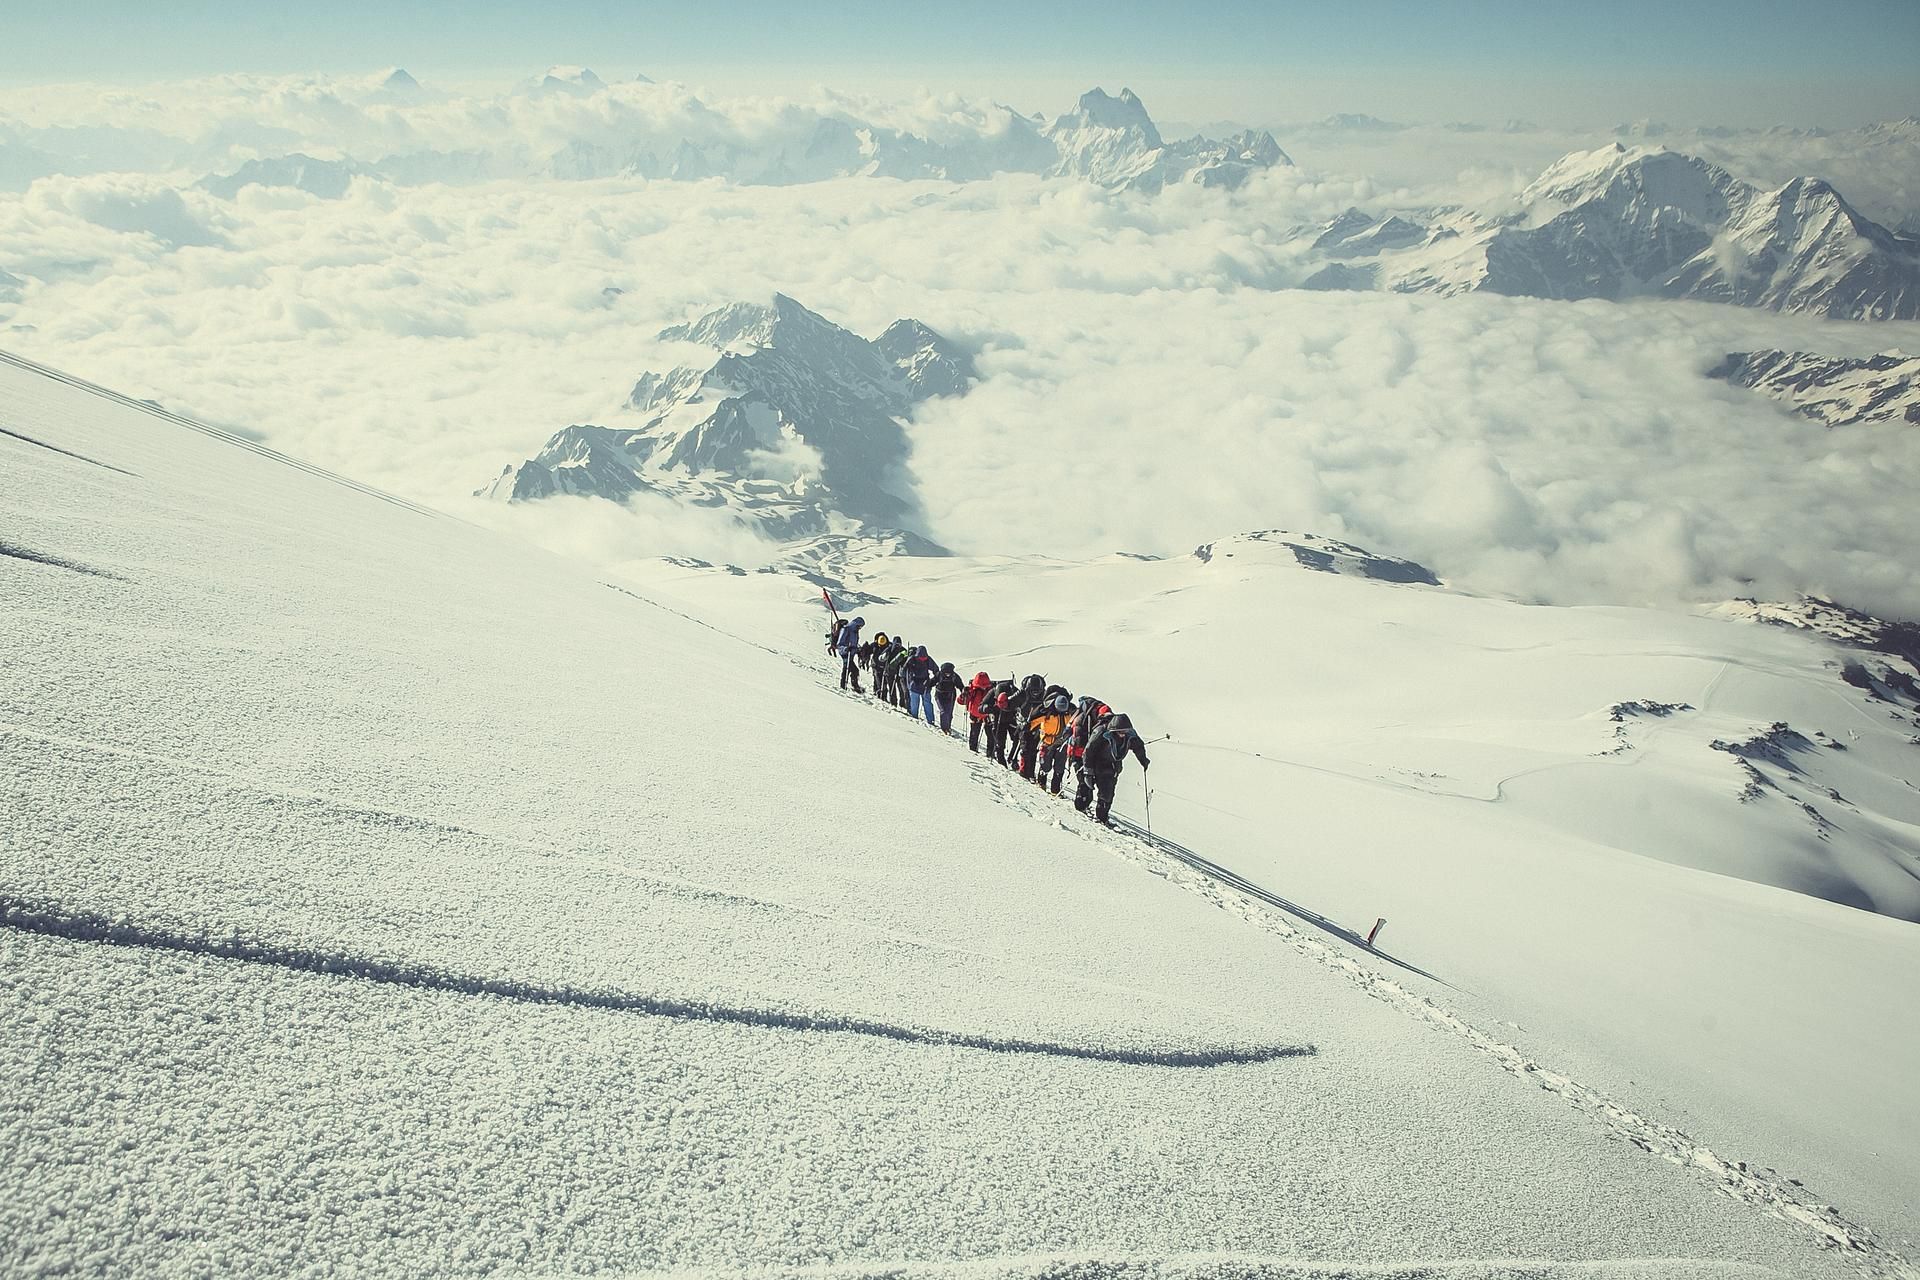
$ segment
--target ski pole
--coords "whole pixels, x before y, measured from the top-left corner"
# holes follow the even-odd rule
[[[1148,839],[1151,843],[1152,838],[1151,815],[1151,789],[1147,782],[1146,776],[1143,769],[1142,778],[1143,790],[1145,805],[1145,827]]]

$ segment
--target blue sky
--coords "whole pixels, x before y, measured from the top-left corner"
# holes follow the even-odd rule
[[[1097,5],[970,0],[949,4],[735,0],[723,4],[473,0],[462,3],[251,4],[228,0],[76,0],[60,4],[7,0],[0,8],[0,81],[172,79],[230,72],[355,72],[399,63],[426,79],[525,75],[551,63],[586,63],[610,79],[638,72],[731,90],[816,85],[884,90],[920,85],[995,94],[1028,109],[1051,108],[1076,85],[1134,83],[1164,115],[1290,118],[1342,110],[1415,118],[1531,118],[1564,123],[1657,116],[1692,122],[1848,124],[1920,111],[1920,0],[1668,0],[1508,0],[1150,4],[1119,0]]]

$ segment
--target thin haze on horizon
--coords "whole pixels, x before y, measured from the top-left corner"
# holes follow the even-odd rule
[[[1685,5],[1625,0],[1601,6],[1557,0],[1476,0],[1445,6],[1391,1],[1361,16],[1301,0],[1233,0],[1180,6],[1123,0],[1097,6],[1034,6],[995,0],[914,11],[908,27],[896,5],[857,0],[826,7],[739,0],[722,11],[686,3],[613,4],[603,0],[559,0],[536,7],[499,0],[398,6],[355,0],[324,6],[262,6],[230,0],[192,0],[156,7],[139,0],[85,0],[10,13],[0,82],[164,80],[230,74],[360,73],[399,64],[425,80],[512,79],[554,64],[588,64],[610,81],[642,73],[731,93],[799,93],[817,85],[892,95],[923,88],[999,98],[1027,110],[1058,109],[1064,96],[1094,83],[1135,86],[1163,117],[1280,121],[1349,110],[1411,120],[1527,118],[1550,124],[1584,124],[1652,117],[1690,123],[1852,126],[1920,111],[1912,69],[1920,60],[1920,6],[1905,0],[1831,0],[1814,15],[1790,0],[1701,0]]]

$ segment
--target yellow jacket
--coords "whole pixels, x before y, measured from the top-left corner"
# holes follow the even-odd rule
[[[1068,728],[1071,716],[1067,713],[1048,710],[1032,717],[1028,727],[1039,732],[1042,745],[1049,748],[1055,745]]]

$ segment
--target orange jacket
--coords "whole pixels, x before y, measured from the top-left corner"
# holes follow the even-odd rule
[[[1028,727],[1040,733],[1041,743],[1046,748],[1052,748],[1067,731],[1071,717],[1068,713],[1046,710],[1032,717]]]

